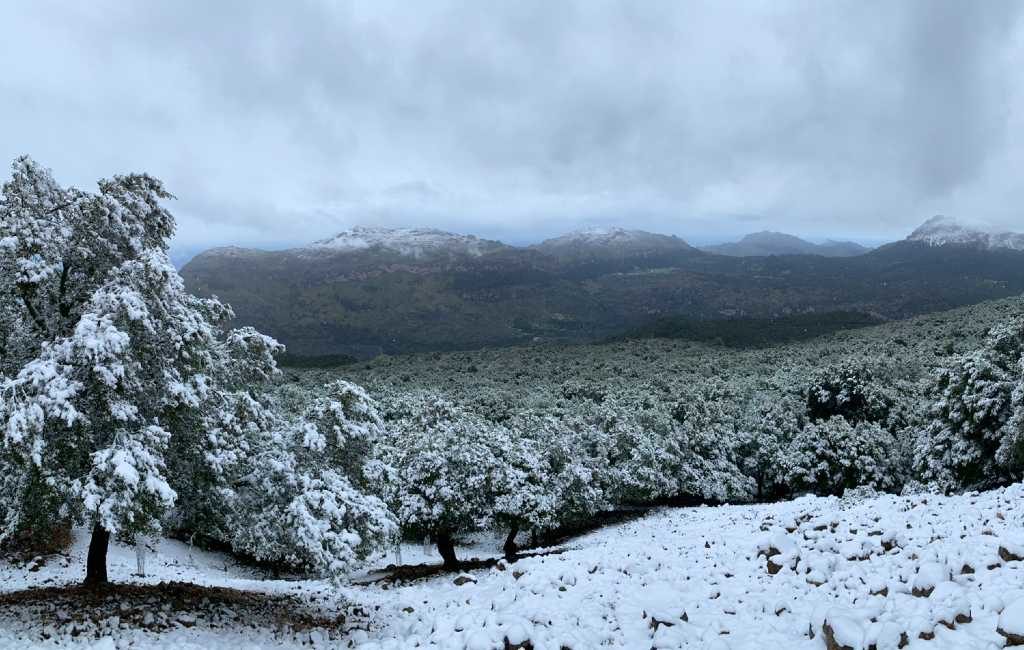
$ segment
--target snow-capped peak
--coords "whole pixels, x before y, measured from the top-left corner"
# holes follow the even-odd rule
[[[333,237],[315,242],[308,248],[324,251],[351,252],[379,248],[407,256],[418,258],[437,253],[451,253],[478,256],[502,246],[499,242],[484,240],[474,236],[451,233],[432,228],[389,228],[357,226],[344,231]]]
[[[970,245],[988,249],[1005,248],[1016,250],[1024,250],[1024,234],[1008,232],[993,232],[981,226],[968,226],[950,217],[939,215],[928,220],[909,235],[908,241],[919,241],[932,246],[940,246],[948,244]]]
[[[685,246],[684,241],[673,236],[656,234],[638,230],[629,230],[618,227],[591,227],[570,232],[566,234],[546,240],[540,244],[545,247],[559,247],[579,245],[624,245],[640,243],[655,240],[674,241]]]

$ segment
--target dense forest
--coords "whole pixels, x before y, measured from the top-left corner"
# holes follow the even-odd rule
[[[559,527],[624,504],[763,501],[805,493],[838,494],[860,485],[886,491],[993,487],[1019,479],[1021,468],[1021,346],[1024,339],[1024,300],[1015,298],[829,335],[805,342],[746,349],[673,339],[633,339],[598,345],[526,347],[385,357],[331,369],[287,370],[277,388],[279,399],[297,400],[340,378],[363,385],[376,404],[386,431],[376,451],[381,469],[375,479],[408,534],[448,537],[486,526],[502,526],[511,532]]]

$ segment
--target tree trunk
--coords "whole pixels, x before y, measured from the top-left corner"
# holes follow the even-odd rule
[[[503,547],[504,555],[509,562],[513,562],[516,560],[518,549],[515,539],[518,532],[518,526],[513,525],[509,532]]]
[[[457,569],[459,565],[455,550],[455,546],[450,534],[448,531],[442,531],[437,534],[436,538],[437,548],[443,560],[443,564],[444,568],[452,570]]]
[[[108,582],[106,562],[110,533],[100,523],[94,525],[87,558],[87,571],[84,584],[91,587],[104,587]]]

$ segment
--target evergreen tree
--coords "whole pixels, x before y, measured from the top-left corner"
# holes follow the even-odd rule
[[[852,424],[843,417],[835,416],[827,420],[807,424],[791,443],[786,457],[787,481],[794,490],[809,490],[819,494],[841,495],[846,489],[863,486],[888,490],[897,488],[902,481],[895,437],[877,423],[863,422]]]
[[[843,417],[852,424],[863,422],[886,422],[893,404],[891,398],[882,391],[872,369],[863,363],[851,362],[844,362],[839,364],[831,365],[815,373],[811,386],[807,392],[807,416],[812,421],[826,420],[836,416]]]
[[[936,483],[945,490],[989,486],[1019,480],[1024,474],[1024,382],[1024,318],[1018,317],[993,328],[982,349],[953,357],[949,365],[937,372],[931,391],[933,398],[929,422],[919,437],[917,470],[923,480]]]
[[[100,182],[97,194],[59,187],[49,172],[26,158],[19,158],[0,197],[0,470],[1,542],[45,520],[85,522],[92,528],[85,583],[98,586],[107,582],[106,554],[110,536],[132,537],[161,531],[166,523],[221,539],[230,538],[227,514],[235,507],[240,476],[259,487],[274,482],[275,463],[257,463],[272,451],[291,451],[272,433],[280,420],[262,403],[258,385],[276,372],[274,357],[283,347],[250,328],[228,329],[231,310],[214,299],[200,299],[188,293],[166,254],[175,221],[161,203],[170,197],[159,181],[145,175],[119,176]],[[315,529],[326,519],[333,532],[352,519],[338,513],[359,501],[347,481],[324,470],[297,489],[307,496],[306,511],[295,511],[293,523]],[[344,558],[357,543],[347,538],[343,548],[324,551]],[[370,531],[382,527],[363,518]]]
[[[446,567],[455,568],[459,564],[455,549],[455,541],[458,535],[484,528],[492,523],[495,480],[504,469],[497,449],[501,446],[494,440],[496,426],[443,400],[423,397],[410,416],[396,423],[389,429],[387,438],[377,449],[378,458],[372,467],[372,475],[382,495],[395,514],[404,532],[433,536]]]

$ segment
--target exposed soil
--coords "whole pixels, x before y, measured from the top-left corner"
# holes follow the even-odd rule
[[[290,634],[319,630],[330,639],[344,634],[345,617],[320,611],[295,596],[266,594],[219,587],[208,587],[179,582],[166,582],[154,585],[111,584],[102,588],[89,588],[79,585],[30,589],[0,594],[0,625],[25,628],[38,627],[43,638],[71,636],[98,637],[117,628],[143,629],[154,632],[193,627],[238,629],[244,627],[278,630]]]

